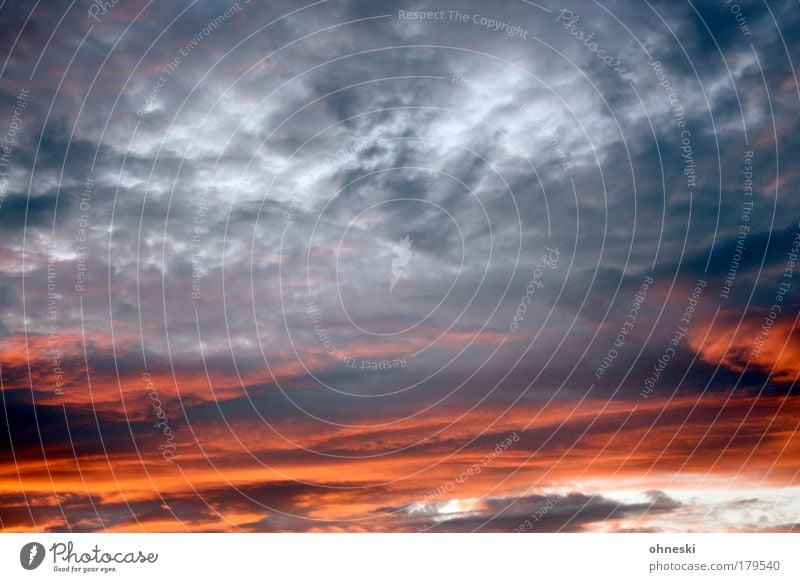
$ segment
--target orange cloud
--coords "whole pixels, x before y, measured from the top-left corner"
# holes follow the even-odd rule
[[[696,330],[690,333],[689,344],[705,362],[715,365],[721,363],[733,371],[742,372],[749,360],[749,370],[755,369],[767,373],[772,381],[793,382],[800,373],[800,344],[791,323],[778,321],[773,324],[768,312],[760,319],[751,318],[744,321],[738,326],[717,322],[714,330],[702,329],[699,324]]]

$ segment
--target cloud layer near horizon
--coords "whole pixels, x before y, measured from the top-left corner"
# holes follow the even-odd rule
[[[793,531],[800,522],[797,490],[800,467],[796,255],[800,250],[798,138],[798,10],[789,0],[746,5],[746,31],[724,5],[697,6],[689,2],[537,4],[520,1],[419,5],[406,2],[151,2],[122,0],[102,10],[87,2],[0,6],[0,131],[4,136],[0,209],[0,529],[15,531]]]

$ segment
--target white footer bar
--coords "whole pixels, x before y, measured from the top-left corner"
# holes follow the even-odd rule
[[[365,534],[4,534],[0,535],[0,580],[176,580],[235,580],[240,579],[345,581],[349,582],[455,580],[459,582],[475,580],[603,580],[626,581],[707,580],[800,581],[800,537],[793,534]]]

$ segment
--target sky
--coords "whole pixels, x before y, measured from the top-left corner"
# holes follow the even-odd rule
[[[7,532],[661,532],[794,531],[800,527],[800,337],[800,211],[798,154],[800,11],[795,0],[592,2],[353,0],[289,1],[0,0],[0,530]]]

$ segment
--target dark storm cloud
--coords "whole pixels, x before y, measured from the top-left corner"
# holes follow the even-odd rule
[[[428,521],[428,531],[469,532],[473,531],[490,532],[553,532],[557,531],[574,532],[584,531],[589,526],[617,519],[669,513],[679,510],[682,505],[658,490],[644,493],[649,500],[639,503],[624,503],[599,495],[589,495],[575,491],[564,495],[530,495],[512,499],[488,498],[479,510],[463,515],[449,515]],[[424,522],[424,517],[416,517],[416,521]],[[416,513],[415,508],[410,508],[410,514]]]
[[[0,223],[6,231],[27,229],[52,228],[58,194],[54,189],[42,195],[29,197],[21,193],[14,193],[9,195],[4,202],[4,207],[0,215]]]
[[[598,237],[605,237],[605,251],[602,257],[604,264],[622,266],[633,236],[632,210],[628,202],[631,185],[627,171],[605,173],[607,190],[604,197],[609,206],[578,208],[570,201],[566,190],[552,200],[551,209],[556,219],[563,220],[577,213],[582,217],[583,226],[577,247],[579,264],[589,264],[602,258],[595,251]],[[315,95],[322,95],[362,79],[376,78],[384,70],[399,74],[418,72],[420,54],[425,54],[425,48],[414,51],[383,51],[345,61],[332,67],[323,74],[314,75],[303,85],[307,88],[269,113],[262,135]],[[341,120],[370,108],[391,107],[420,101],[447,104],[447,93],[452,91],[452,84],[446,80],[427,84],[377,83],[336,94],[323,101],[333,114],[331,121]],[[104,144],[99,151],[89,140],[73,138],[66,156],[67,126],[63,120],[56,119],[44,128],[41,153],[36,170],[56,169],[64,165],[78,183],[87,174],[89,162],[97,152],[110,173],[121,165],[119,154],[109,158],[109,145]],[[377,178],[377,184],[359,196],[357,188],[348,188],[336,200],[332,209],[339,220],[345,221],[352,216],[351,208],[362,203],[365,195],[374,198],[375,194],[391,197],[400,192],[424,198],[434,197],[454,209],[464,205],[454,184],[449,188],[422,177],[389,173]],[[423,141],[382,142],[379,135],[375,148],[358,153],[346,164],[353,167],[333,177],[340,185],[359,177],[374,167],[372,157],[380,150],[380,162],[388,166],[419,163],[421,159],[432,159],[435,150],[427,152]],[[411,208],[396,205],[384,209],[386,228],[383,234],[388,244],[404,232],[412,232],[418,249],[439,253],[453,246],[454,238],[433,235],[443,233],[441,217],[421,224],[416,228],[409,220],[419,215]],[[654,142],[639,118],[633,123],[623,121],[628,150],[623,145],[619,135],[603,144],[594,144],[601,149],[600,159],[627,159],[627,151],[634,153],[634,167],[651,167],[654,162]],[[199,177],[191,163],[184,162],[177,187],[170,200],[172,221],[170,230],[174,241],[186,240],[191,230],[192,198]],[[168,30],[157,46],[160,54],[153,53],[147,58],[156,64],[167,60],[179,42],[217,13],[211,6],[192,8]],[[290,152],[322,125],[318,123],[303,128],[315,115],[300,115],[268,143],[270,155]],[[377,21],[367,29],[376,37],[385,38],[386,33],[397,35],[405,28],[396,22],[396,12],[403,4],[394,3],[368,6],[349,5],[344,9],[351,17],[364,17],[390,13],[393,20]],[[144,178],[152,167],[158,167],[156,175],[163,186],[171,190],[177,162],[161,155],[157,160],[148,160],[140,154],[128,159],[127,166],[129,172]],[[660,182],[655,175],[638,172],[638,190],[644,194],[640,201],[639,216],[646,220],[658,220],[661,216],[659,195]],[[138,227],[126,212],[127,205],[132,209],[132,219],[140,210],[134,188],[125,194],[116,210],[115,237],[125,246],[138,232]],[[385,113],[368,121],[352,121],[352,131],[363,132],[384,125],[403,124],[406,128],[424,126],[428,117],[424,112]],[[448,169],[468,184],[481,185],[488,173],[485,164],[467,153],[462,152],[446,162]],[[165,95],[174,95],[180,83],[188,80],[190,72],[214,56],[214,51],[229,43],[221,33],[203,41],[208,53],[196,52],[181,65],[187,74],[170,79],[172,92],[166,90]],[[481,43],[497,40],[494,36],[473,26],[448,25],[436,28],[447,35]],[[564,41],[563,30],[547,31],[526,7],[508,7],[509,20],[531,21],[531,29],[541,30],[552,41]],[[471,57],[459,51],[444,51],[445,58],[432,63],[431,72],[444,76],[460,68]],[[635,240],[635,258],[640,265],[653,255],[655,240],[652,232],[643,231],[640,225]],[[686,222],[688,209],[685,202],[669,198],[666,228],[673,232]],[[186,281],[189,267],[186,256],[170,250],[164,269],[176,275],[172,281]],[[632,93],[623,89],[618,92],[617,101],[610,101],[611,111],[604,111],[602,103],[598,112],[601,121],[611,113],[618,115],[634,102]],[[513,164],[516,184],[530,183],[531,177],[520,164],[504,158],[504,152],[495,151],[490,160],[500,166]],[[596,82],[608,82],[606,69],[600,76],[596,63],[580,51],[582,47],[567,45],[568,52],[586,60],[588,70]],[[149,232],[158,231],[161,216],[166,214],[165,209],[156,207],[151,199],[145,207],[149,215],[145,220],[145,229]],[[679,20],[686,29],[698,26],[699,20],[685,8],[670,11],[669,18]],[[209,225],[208,244],[218,250],[224,210]],[[659,136],[662,152],[675,150],[679,143],[677,132],[664,128],[663,135]],[[582,192],[597,179],[597,173],[588,169],[575,172],[574,180]],[[670,70],[676,84],[691,84],[693,72],[685,67],[671,66]],[[520,196],[519,205],[524,216],[528,217],[541,207],[534,196]],[[593,282],[594,296],[601,296],[603,292],[616,287],[613,275],[608,281],[595,278]],[[615,23],[598,20],[598,28],[609,27],[600,37],[612,47],[616,44],[614,36],[608,33],[620,27]],[[662,255],[672,255],[679,249],[680,235],[662,240]],[[712,153],[715,147],[699,130],[694,136],[696,150]],[[643,8],[642,12],[618,9],[613,11],[635,22],[647,18],[651,10]],[[681,180],[680,166],[669,162],[665,166],[667,183],[673,184]],[[714,109],[730,112],[731,91],[724,91]],[[689,109],[699,127],[708,128],[703,107]],[[587,5],[580,8],[584,23],[596,22],[589,17],[602,12]],[[156,132],[161,125],[174,120],[150,116],[144,121]],[[292,34],[284,25],[271,30],[271,39],[287,38]],[[250,213],[242,203],[234,203],[233,211],[247,223]],[[716,9],[703,16],[713,24],[729,16]],[[706,205],[702,212],[712,212],[715,207],[709,196],[700,196],[697,205]],[[470,219],[476,235],[488,236],[487,225]],[[575,70],[566,75],[567,82],[580,86],[586,84]],[[19,200],[11,198],[6,218],[11,221]],[[722,49],[729,46],[732,36],[726,31],[719,36]],[[477,98],[469,90],[458,88],[459,100]],[[578,285],[571,280],[567,290],[582,301]],[[758,87],[740,79],[744,87],[741,92],[758,91]],[[554,165],[544,168],[546,180],[558,173]],[[715,175],[709,163],[700,162],[710,170],[706,175],[710,186]],[[166,101],[161,112],[171,111],[178,102]],[[232,29],[243,25],[242,18],[225,24]],[[707,40],[708,35],[696,30],[690,37]],[[709,249],[700,247],[696,252],[700,260]],[[467,273],[475,266],[474,258],[464,266]],[[508,203],[497,202],[496,209],[508,210]],[[689,245],[698,247],[697,236],[691,235]],[[717,69],[703,74],[707,79],[719,73]],[[96,213],[107,204],[104,200],[97,202]],[[288,205],[285,201],[276,208],[276,215]],[[726,253],[715,249],[714,258],[723,257]],[[156,245],[151,255],[157,258],[160,248]],[[767,50],[778,51],[778,43],[773,43]],[[154,13],[141,24],[156,20]],[[313,18],[320,18],[320,10],[313,10]],[[686,89],[687,98],[695,93],[694,89]],[[607,215],[611,228],[603,228]],[[287,55],[283,59],[296,59],[299,55]],[[38,216],[39,200],[32,216]],[[109,22],[120,17],[122,13],[111,16]],[[125,289],[128,284],[120,282],[117,287]],[[701,44],[696,50],[701,51],[709,48]],[[227,272],[237,272],[234,263]],[[620,44],[620,52],[631,48]],[[653,86],[653,78],[644,85]],[[563,176],[554,181],[563,184]],[[508,248],[513,248],[513,240],[509,240]],[[173,314],[182,313],[177,306]],[[284,93],[293,95],[288,88]],[[275,201],[267,200],[270,207]],[[170,15],[179,13],[176,8]],[[518,95],[525,95],[521,88]],[[533,54],[525,58],[533,60]],[[238,231],[247,233],[247,228]]]

